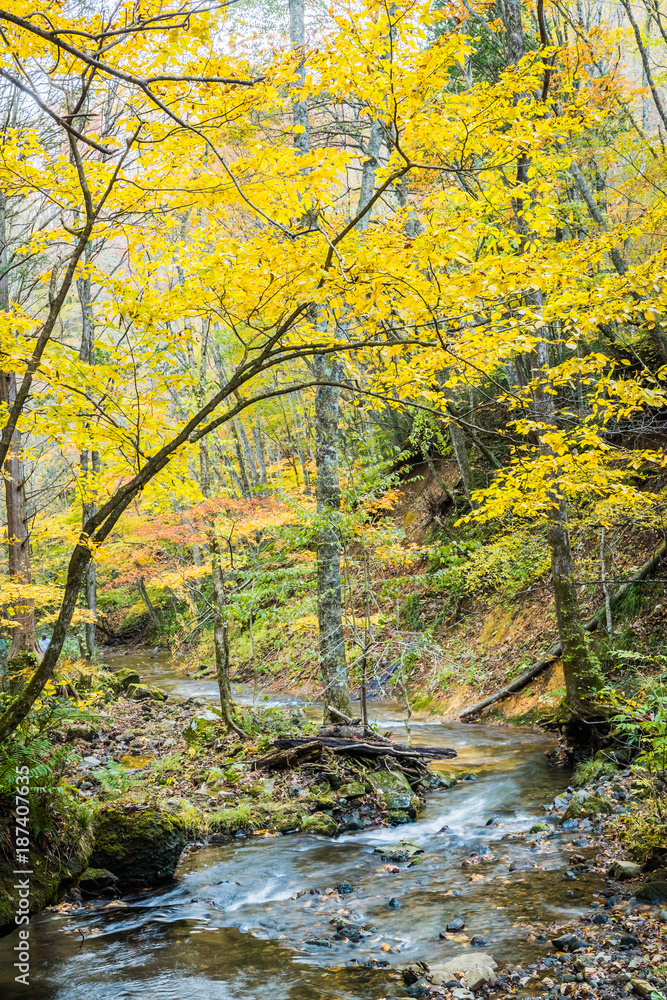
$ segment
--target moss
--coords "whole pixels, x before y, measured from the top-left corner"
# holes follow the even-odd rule
[[[586,818],[591,819],[601,814],[610,815],[612,807],[608,799],[592,795],[586,795],[583,793],[579,792],[574,795],[567,808],[562,818],[562,822],[572,819],[582,819]]]
[[[107,869],[118,877],[121,890],[153,885],[172,877],[187,839],[186,824],[182,816],[169,815],[152,806],[140,806],[113,803],[100,809],[94,820],[94,842],[91,865]]]
[[[30,846],[30,915],[37,913],[45,907],[56,903],[78,880],[81,873],[86,869],[92,846],[91,813],[89,809],[66,796],[62,796],[58,801],[58,814],[49,835],[48,848],[44,848],[32,838]],[[15,928],[14,917],[16,912],[17,900],[14,887],[17,877],[14,873],[15,864],[13,858],[0,857],[0,934],[8,933]]]
[[[307,817],[303,823],[302,828],[304,832],[310,833],[327,837],[332,837],[337,833],[338,827],[337,823],[332,817],[322,813],[317,814]]]

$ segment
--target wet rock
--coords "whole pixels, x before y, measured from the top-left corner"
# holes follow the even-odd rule
[[[608,923],[610,918],[607,914],[598,913],[594,915],[592,920],[593,924],[600,926],[604,925]]]
[[[407,987],[406,988],[406,993],[409,998],[424,998],[430,996],[430,990],[429,986],[425,980],[421,980]]]
[[[487,947],[489,942],[488,939],[478,935],[475,935],[471,938],[470,943],[472,947]]]
[[[349,799],[357,798],[365,794],[365,786],[361,782],[355,781],[350,781],[340,786],[339,791],[338,789],[339,796]]]
[[[532,834],[543,832],[547,832],[551,829],[548,824],[538,822],[531,827],[529,832]]]
[[[205,905],[218,909],[216,902],[213,898],[209,897],[193,897],[190,901],[191,904],[200,904]]]
[[[447,932],[457,932],[463,930],[465,927],[465,922],[462,918],[458,917],[448,923],[446,928]]]
[[[638,947],[640,943],[639,939],[632,934],[626,933],[627,934],[620,934],[619,945],[624,948],[631,948]]]
[[[163,812],[152,806],[142,809],[132,808],[114,803],[101,807],[95,817],[93,828],[94,834],[93,850],[90,861],[91,866],[111,870],[117,875],[121,890],[155,885],[173,876],[181,853],[187,841],[186,825],[180,818]]]
[[[388,771],[381,771],[369,774],[368,779],[375,790],[381,793],[386,808],[393,811],[410,809],[412,805],[413,794],[412,789],[404,774],[400,772]]]
[[[412,822],[414,817],[407,811],[391,811],[386,814],[386,821],[392,826],[397,826],[407,824]]]
[[[330,816],[324,813],[317,813],[306,818],[302,824],[302,828],[304,832],[327,837],[334,837],[338,831],[338,826],[335,820]]]
[[[358,943],[362,937],[362,932],[365,928],[361,925],[346,919],[340,918],[335,921],[336,925],[336,933],[333,937],[338,940],[342,940],[346,939],[354,943]]]
[[[486,985],[496,985],[497,977],[495,973],[496,963],[491,955],[484,953],[475,954],[465,953],[455,957],[444,963],[432,967],[432,982],[436,985],[440,985],[453,979],[456,975],[461,974],[464,986],[469,990],[475,991]]]
[[[353,892],[353,888],[350,882],[346,880],[340,882],[337,888],[339,893],[344,894],[348,894]]]
[[[520,871],[524,871],[534,869],[537,867],[537,863],[532,859],[523,858],[521,859],[515,859],[509,866],[509,872]]]
[[[477,779],[477,775],[472,772],[470,772],[462,777],[461,781],[476,781]]]
[[[402,863],[408,861],[412,861],[418,855],[423,853],[423,849],[413,841],[407,840],[401,840],[393,847],[381,848],[376,846],[375,853],[380,853],[380,861],[385,862]]]
[[[573,952],[586,946],[585,942],[580,940],[574,933],[567,933],[551,939],[553,945],[558,951]]]
[[[662,904],[667,903],[667,881],[659,880],[654,880],[646,883],[637,890],[635,894],[637,900],[641,902],[656,904]]]
[[[78,882],[78,888],[84,895],[91,896],[113,896],[117,895],[118,877],[111,872],[103,868],[93,868],[89,867],[82,874]]]
[[[305,941],[305,944],[313,946],[331,948],[331,940],[327,938],[313,938]]]
[[[392,897],[387,904],[389,908],[396,909],[401,908],[402,904],[396,897]]]
[[[607,874],[611,877],[619,881],[628,880],[637,877],[641,874],[641,866],[631,861],[619,860],[614,860],[608,869]]]

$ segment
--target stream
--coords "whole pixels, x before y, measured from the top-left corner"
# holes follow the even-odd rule
[[[330,840],[309,835],[258,836],[205,847],[181,860],[174,883],[124,897],[121,904],[102,899],[90,908],[69,913],[47,911],[31,919],[32,974],[30,990],[14,983],[12,950],[15,933],[0,940],[0,976],[5,1000],[29,996],[33,1000],[286,1000],[370,1000],[406,996],[398,969],[417,959],[438,963],[459,952],[466,939],[438,936],[451,919],[463,917],[466,936],[481,935],[489,942],[484,948],[501,964],[532,961],[550,948],[536,939],[540,926],[576,919],[601,886],[599,876],[583,874],[574,882],[563,877],[573,842],[588,856],[581,832],[559,832],[535,846],[536,837],[515,838],[546,816],[543,808],[569,781],[568,773],[549,764],[544,753],[554,745],[553,739],[525,730],[486,725],[411,721],[413,742],[455,747],[459,757],[442,763],[442,769],[462,775],[473,771],[478,778],[431,794],[417,822],[394,828],[370,828]],[[122,657],[122,665],[137,667],[144,682],[181,696],[217,698],[215,681],[187,677],[169,668],[167,658],[143,656]],[[408,837],[424,847],[423,863],[413,867],[383,863],[375,848],[393,844]],[[334,942],[327,948],[313,941],[332,937],[331,918],[343,913],[374,930],[357,944]],[[393,703],[370,703],[369,711],[381,729],[404,739],[403,711]],[[509,872],[511,860],[532,858],[540,868]],[[325,892],[346,879],[354,890],[343,897]],[[300,704],[298,696],[272,697],[262,704]],[[233,688],[240,701],[252,700],[251,690]],[[478,862],[473,854],[494,856],[494,860]],[[397,909],[387,905],[394,897],[402,904]],[[305,710],[320,714],[316,704]]]

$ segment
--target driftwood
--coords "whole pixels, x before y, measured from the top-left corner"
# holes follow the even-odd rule
[[[418,763],[425,760],[451,759],[457,756],[456,751],[450,748],[418,746],[410,746],[389,742],[373,742],[361,739],[345,739],[329,737],[319,737],[315,740],[306,738],[280,738],[271,742],[276,749],[254,762],[253,768],[281,769],[311,760],[321,755],[324,748],[340,756],[368,759],[388,757],[400,762],[413,762]]]
[[[253,770],[264,768],[272,770],[281,770],[294,767],[321,757],[323,746],[321,740],[302,740],[299,745],[274,750],[253,762]],[[277,746],[279,741],[274,741],[272,745]]]
[[[548,650],[544,656],[516,678],[512,682],[481,701],[459,713],[459,718],[464,721],[478,714],[488,707],[523,689],[528,683],[540,674],[548,667],[558,660],[562,653],[562,644],[558,640]],[[610,598],[611,607],[618,604],[628,593],[634,585],[644,580],[658,565],[667,553],[667,540],[654,553],[640,568],[637,573],[627,580]],[[588,632],[595,631],[605,619],[605,606],[583,624],[583,629]]]

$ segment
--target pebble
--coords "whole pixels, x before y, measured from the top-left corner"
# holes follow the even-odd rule
[[[400,908],[402,904],[401,903],[396,897],[392,897],[388,902],[388,906],[391,908],[396,908],[394,909]]]
[[[446,929],[449,932],[457,932],[463,930],[465,927],[465,923],[463,919],[458,917],[448,923]]]
[[[339,893],[344,894],[348,894],[353,892],[353,887],[349,881],[343,881],[339,883],[338,888]]]

